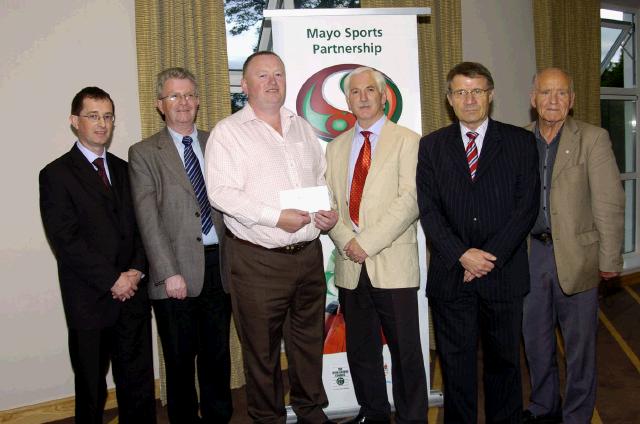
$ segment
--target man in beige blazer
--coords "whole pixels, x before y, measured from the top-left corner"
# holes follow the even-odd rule
[[[170,68],[157,75],[157,106],[165,119],[166,127],[150,137],[132,146],[129,151],[129,169],[134,205],[149,264],[149,296],[152,301],[166,366],[168,413],[170,423],[227,423],[231,418],[229,332],[231,308],[228,294],[224,290],[223,262],[221,258],[224,225],[221,213],[212,208],[207,197],[202,170],[204,163],[204,152],[209,133],[197,129],[194,124],[199,104],[197,83],[192,73],[182,68]],[[196,389],[194,364],[196,364],[200,393],[199,402]]]
[[[535,134],[538,147],[541,184],[541,196],[539,214],[531,233],[530,259],[531,289],[524,302],[523,332],[532,388],[528,409],[524,413],[524,423],[589,423],[593,413],[596,391],[596,337],[599,281],[619,276],[623,264],[621,250],[623,238],[624,196],[619,174],[608,133],[601,128],[568,117],[575,98],[571,77],[561,69],[549,68],[539,72],[534,79],[530,102],[538,114],[538,120],[528,127]],[[567,365],[566,387],[562,404],[556,358],[556,324],[560,327],[563,336]]]
[[[347,104],[358,120],[355,126],[328,144],[326,180],[332,195],[332,208],[338,211],[339,221],[329,233],[339,253],[336,259],[335,280],[340,290],[339,298],[347,329],[347,355],[360,413],[347,423],[389,423],[390,414],[382,356],[381,327],[392,357],[392,376],[396,423],[427,423],[427,390],[423,356],[421,350],[418,321],[417,290],[419,283],[418,249],[416,236],[418,212],[415,179],[419,135],[386,119],[384,113],[386,82],[381,72],[365,67],[354,69],[344,80]]]

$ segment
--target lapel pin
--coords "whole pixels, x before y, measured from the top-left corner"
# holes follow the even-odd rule
[[[568,154],[571,152],[568,150],[566,150],[565,153]]]

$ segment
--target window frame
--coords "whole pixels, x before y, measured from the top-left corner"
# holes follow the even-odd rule
[[[635,237],[633,251],[623,254],[624,263],[623,274],[631,273],[640,270],[640,230],[640,212],[638,205],[640,198],[640,133],[638,125],[638,121],[640,121],[640,38],[638,32],[640,25],[640,8],[632,8],[609,4],[602,2],[600,8],[617,11],[624,13],[631,13],[635,17],[632,23],[634,30],[634,34],[635,58],[635,87],[626,88],[616,87],[600,87],[600,100],[631,100],[636,102],[635,157],[635,172],[620,173],[621,183],[630,180],[635,180],[635,192],[634,231]],[[618,27],[623,30],[630,26],[607,19],[601,18],[600,28],[606,27],[607,28]]]

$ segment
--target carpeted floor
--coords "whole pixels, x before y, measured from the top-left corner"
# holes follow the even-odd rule
[[[616,287],[604,290],[600,305],[600,325],[598,339],[598,393],[596,410],[591,424],[607,423],[614,424],[629,424],[640,423],[640,349],[640,284],[629,287]],[[246,397],[243,389],[233,390],[233,396],[235,412],[231,424],[247,424],[251,422],[246,412]],[[443,423],[442,410],[432,407],[429,412],[430,424]],[[441,379],[437,360],[432,362],[432,380],[435,388]],[[166,411],[158,401],[158,424],[168,423]],[[110,410],[105,413],[105,423],[113,424],[117,422],[117,410]],[[525,404],[529,392],[527,371],[523,356],[523,373]],[[560,348],[559,359],[561,371],[564,374],[563,353]],[[480,409],[478,416],[482,417],[483,394],[481,390],[479,401]],[[52,422],[59,424],[71,424],[73,418]],[[483,423],[484,419],[478,421]]]

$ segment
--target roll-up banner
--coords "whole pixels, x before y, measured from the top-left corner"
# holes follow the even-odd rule
[[[384,109],[388,119],[421,134],[421,113],[418,58],[417,15],[430,15],[430,8],[391,8],[387,9],[322,9],[264,10],[265,17],[271,18],[273,49],[282,59],[286,67],[287,85],[286,107],[303,117],[312,125],[323,147],[338,135],[354,126],[355,118],[348,110],[341,83],[348,72],[360,66],[372,67],[382,72],[387,80],[387,103]],[[322,236],[327,282],[327,303],[325,317],[325,345],[323,361],[323,379],[329,402],[326,412],[330,417],[356,415],[359,409],[346,357],[344,320],[339,312],[338,293],[333,276],[335,247],[327,236]],[[425,293],[427,258],[424,235],[420,228],[418,238],[420,250],[421,285],[418,293],[421,339],[429,388],[430,384],[428,317]],[[383,356],[389,401],[393,406],[390,356],[388,348],[384,345]],[[430,406],[442,403],[441,394],[430,390]],[[288,421],[294,421],[295,415],[288,407]]]

